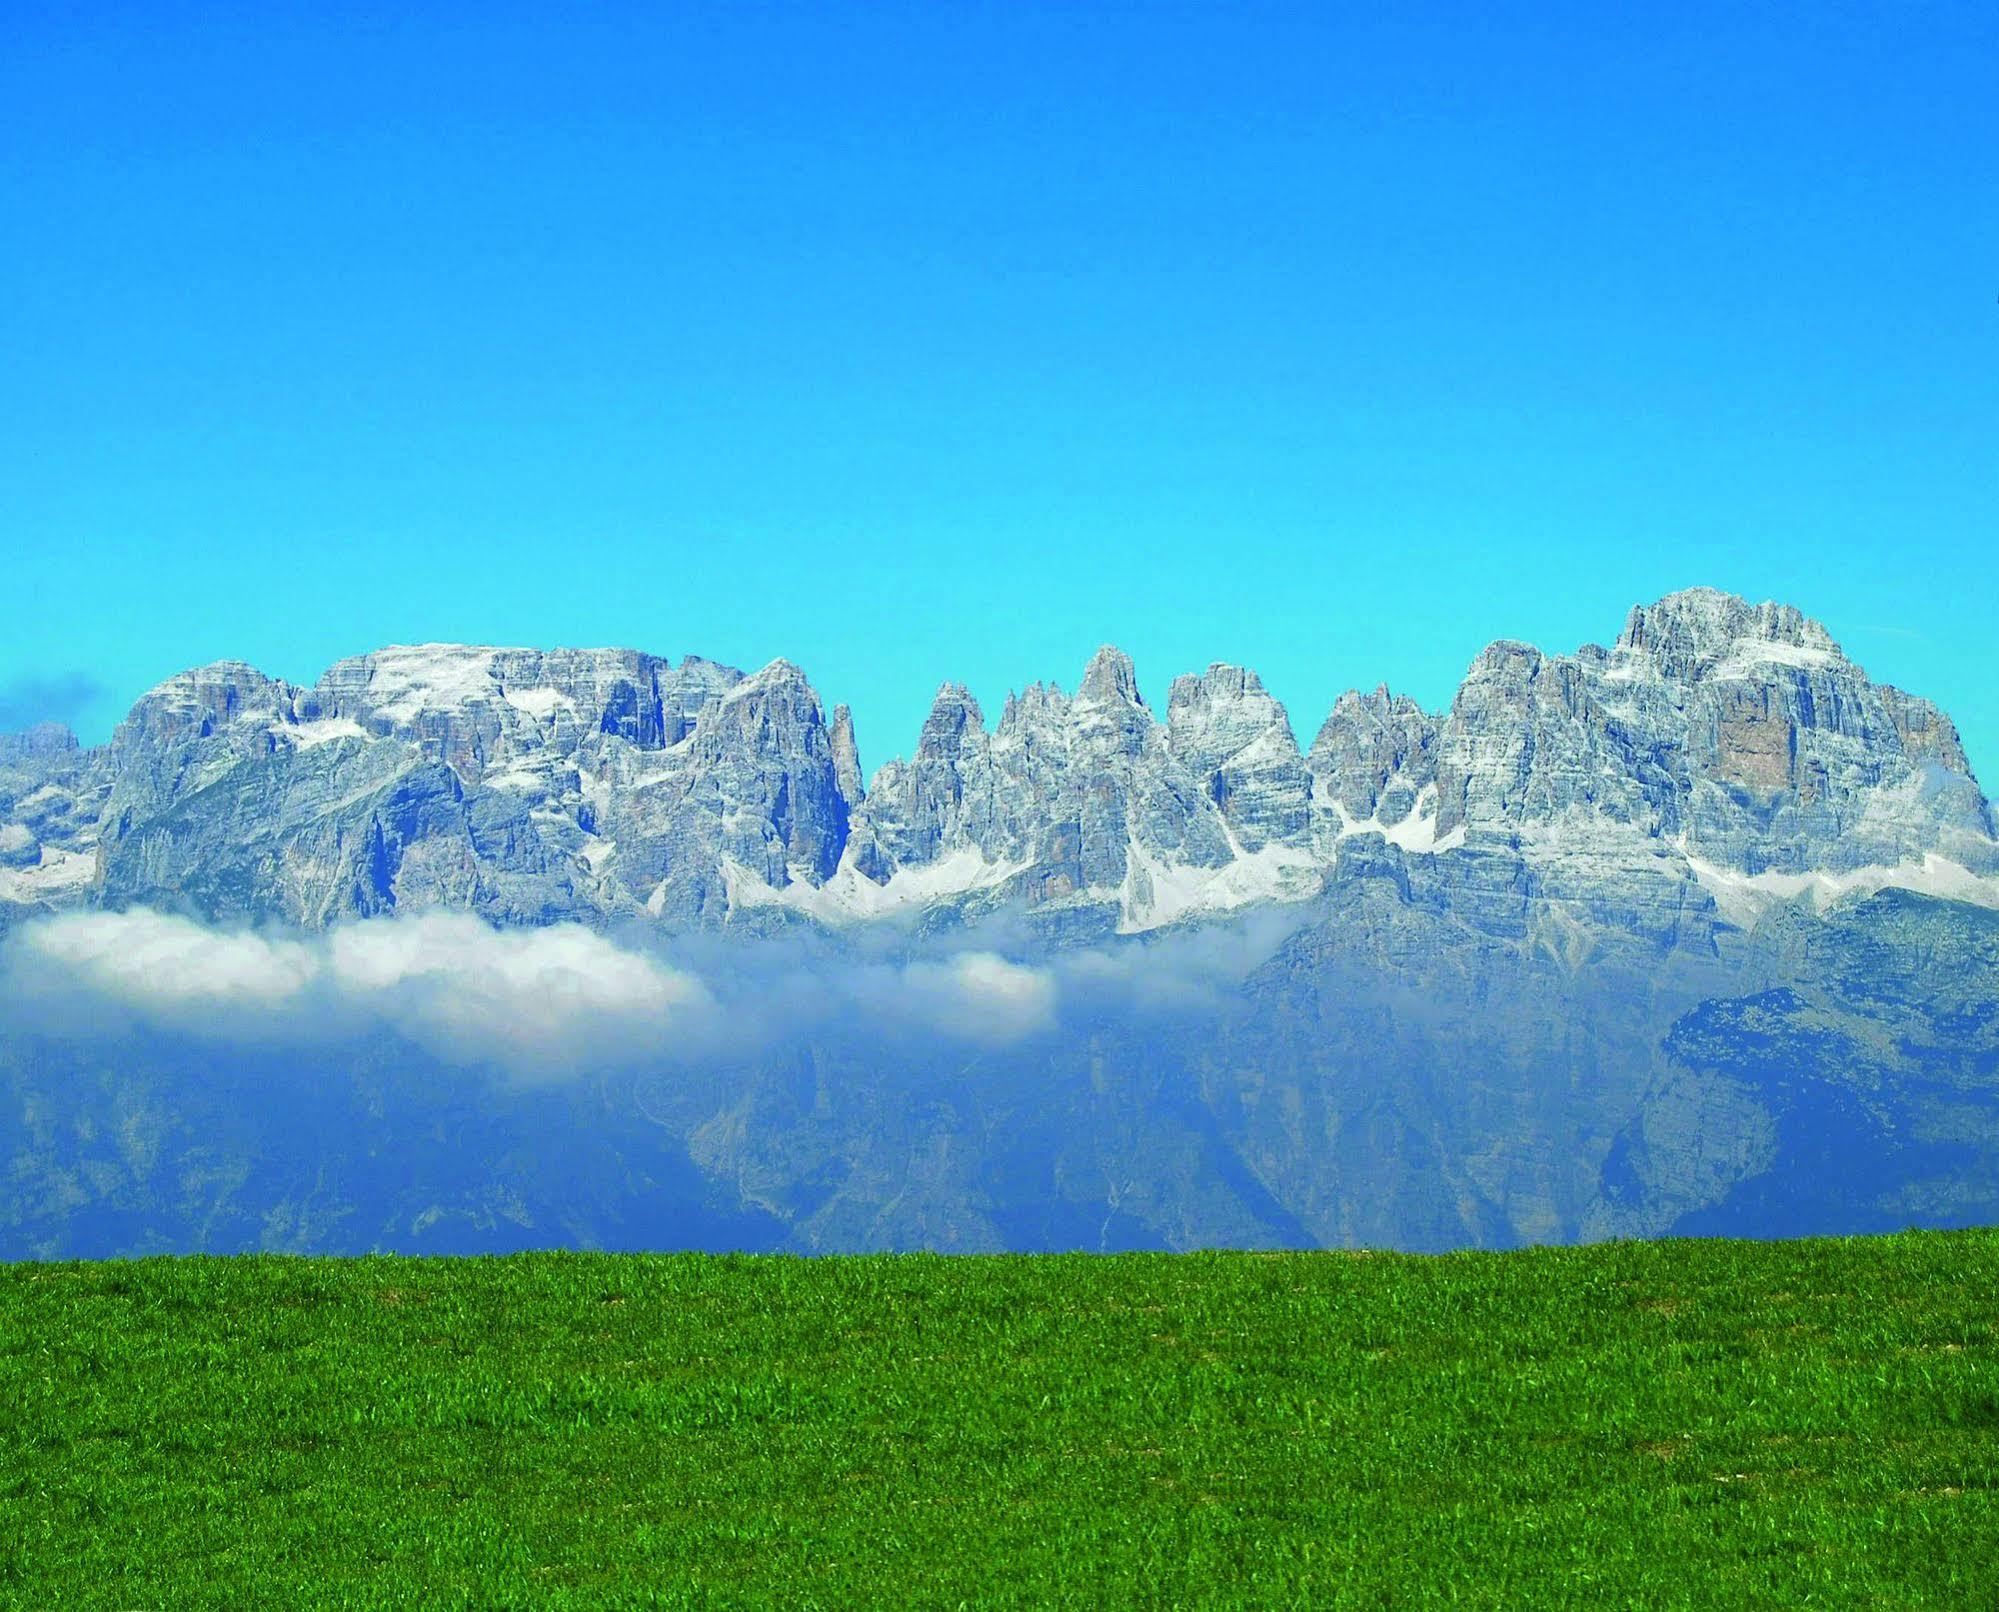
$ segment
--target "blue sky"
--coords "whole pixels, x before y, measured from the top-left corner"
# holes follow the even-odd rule
[[[13,7],[0,60],[0,551],[10,602],[0,643],[0,712],[69,715],[94,739],[141,689],[183,665],[234,655],[303,682],[336,657],[395,640],[615,643],[755,665],[783,653],[854,709],[869,765],[910,746],[938,679],[963,678],[994,712],[1010,685],[1075,676],[1098,641],[1124,644],[1156,703],[1170,675],[1226,658],[1259,667],[1307,739],[1341,688],[1384,680],[1440,707],[1482,643],[1506,635],[1561,649],[1614,636],[1630,603],[1697,581],[1800,603],[1875,674],[1935,697],[1957,716],[1990,783],[1999,773],[1999,93],[1999,7],[1944,4],[1372,7],[1246,5],[182,6]]]

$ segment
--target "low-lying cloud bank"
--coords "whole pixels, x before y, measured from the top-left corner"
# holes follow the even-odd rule
[[[669,1052],[713,1010],[714,1002],[700,980],[573,924],[533,930],[498,930],[469,915],[443,912],[360,922],[315,935],[212,928],[186,918],[137,909],[61,915],[26,925],[8,941],[4,964],[5,992],[42,1031],[155,1029],[231,1041],[316,1043],[388,1027],[445,1060],[461,1064],[493,1063],[513,1071],[562,1073],[620,1057]]]
[[[974,1045],[1012,1044],[1055,1029],[1065,1008],[1141,1003],[1162,987],[1184,994],[1209,967],[1073,953],[1040,965],[1010,959],[989,943],[886,959],[779,941],[688,942],[684,959],[648,943],[624,943],[578,925],[502,930],[464,913],[440,912],[352,922],[322,933],[215,927],[181,916],[134,910],[62,914],[25,924],[0,946],[0,1016],[47,1035],[166,1033],[262,1045],[319,1044],[388,1029],[445,1061],[528,1077],[556,1077],[620,1063],[728,1057],[793,1037],[826,1034],[935,1038]]]

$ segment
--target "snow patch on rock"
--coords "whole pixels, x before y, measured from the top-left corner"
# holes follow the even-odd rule
[[[1900,889],[1945,899],[1999,909],[1999,879],[1978,875],[1956,861],[1932,853],[1892,866],[1874,865],[1837,873],[1818,872],[1795,874],[1768,871],[1750,876],[1689,854],[1685,860],[1727,921],[1746,929],[1773,905],[1803,898],[1817,911],[1846,896],[1874,894],[1884,889]]]
[[[360,724],[350,718],[338,717],[295,723],[275,724],[269,729],[273,735],[290,743],[294,749],[310,749],[329,742],[346,739],[366,739],[371,737]]]

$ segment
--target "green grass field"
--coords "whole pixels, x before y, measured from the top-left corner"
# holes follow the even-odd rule
[[[1999,1606],[1999,1232],[1770,1244],[1676,1242],[1434,1258],[1362,1255],[795,1259],[549,1255],[492,1260],[205,1259],[0,1267],[0,1600],[18,1606],[591,1605]]]

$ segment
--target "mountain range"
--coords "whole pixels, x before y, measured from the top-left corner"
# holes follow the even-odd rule
[[[338,663],[307,689],[228,661],[178,674],[140,698],[107,747],[84,750],[57,728],[0,740],[0,911],[138,905],[311,926],[444,905],[504,923],[649,919],[668,929],[781,912],[836,926],[943,908],[962,914],[1017,907],[1127,933],[1320,893],[1348,851],[1430,861],[1474,903],[1507,888],[1586,895],[1625,923],[1686,929],[1694,942],[1800,890],[1894,886],[1989,902],[1999,861],[1992,816],[1949,719],[1930,702],[1868,679],[1821,626],[1793,609],[1697,588],[1633,610],[1615,644],[1558,657],[1502,640],[1476,657],[1448,712],[1430,713],[1384,689],[1341,696],[1302,752],[1285,711],[1250,670],[1222,665],[1173,681],[1163,721],[1144,704],[1128,657],[1108,646],[1092,658],[1075,693],[1038,683],[1011,697],[993,725],[961,684],[941,687],[910,759],[890,762],[864,784],[848,709],[826,710],[800,669],[781,659],[750,675],[693,656],[674,663],[633,650],[514,650],[449,645],[391,648]]]
[[[1099,650],[1073,693],[1036,683],[989,721],[965,687],[941,687],[911,755],[862,778],[853,721],[782,659],[755,672],[628,651],[399,646],[338,663],[307,689],[230,662],[178,674],[142,697],[102,748],[50,727],[0,739],[0,931],[21,940],[78,914],[165,913],[217,932],[310,935],[448,911],[506,932],[579,924],[638,951],[810,949],[815,970],[1004,952],[1007,967],[1154,981],[1150,1007],[1072,991],[1055,1032],[979,1046],[836,1018],[694,1059],[633,1059],[525,1090],[385,1032],[315,1053],[326,1079],[273,1080],[267,1044],[76,1035],[18,1010],[0,1036],[1,1254],[201,1247],[482,1248],[531,1244],[957,1248],[1375,1244],[1432,1248],[1712,1229],[1767,1234],[1999,1217],[1999,838],[1952,722],[1931,702],[1869,679],[1821,625],[1792,608],[1694,588],[1633,609],[1614,643],[1556,656],[1507,640],[1480,652],[1445,712],[1379,690],[1340,695],[1306,748],[1254,672],[1222,664],[1172,682],[1163,719],[1144,703],[1128,656]]]

